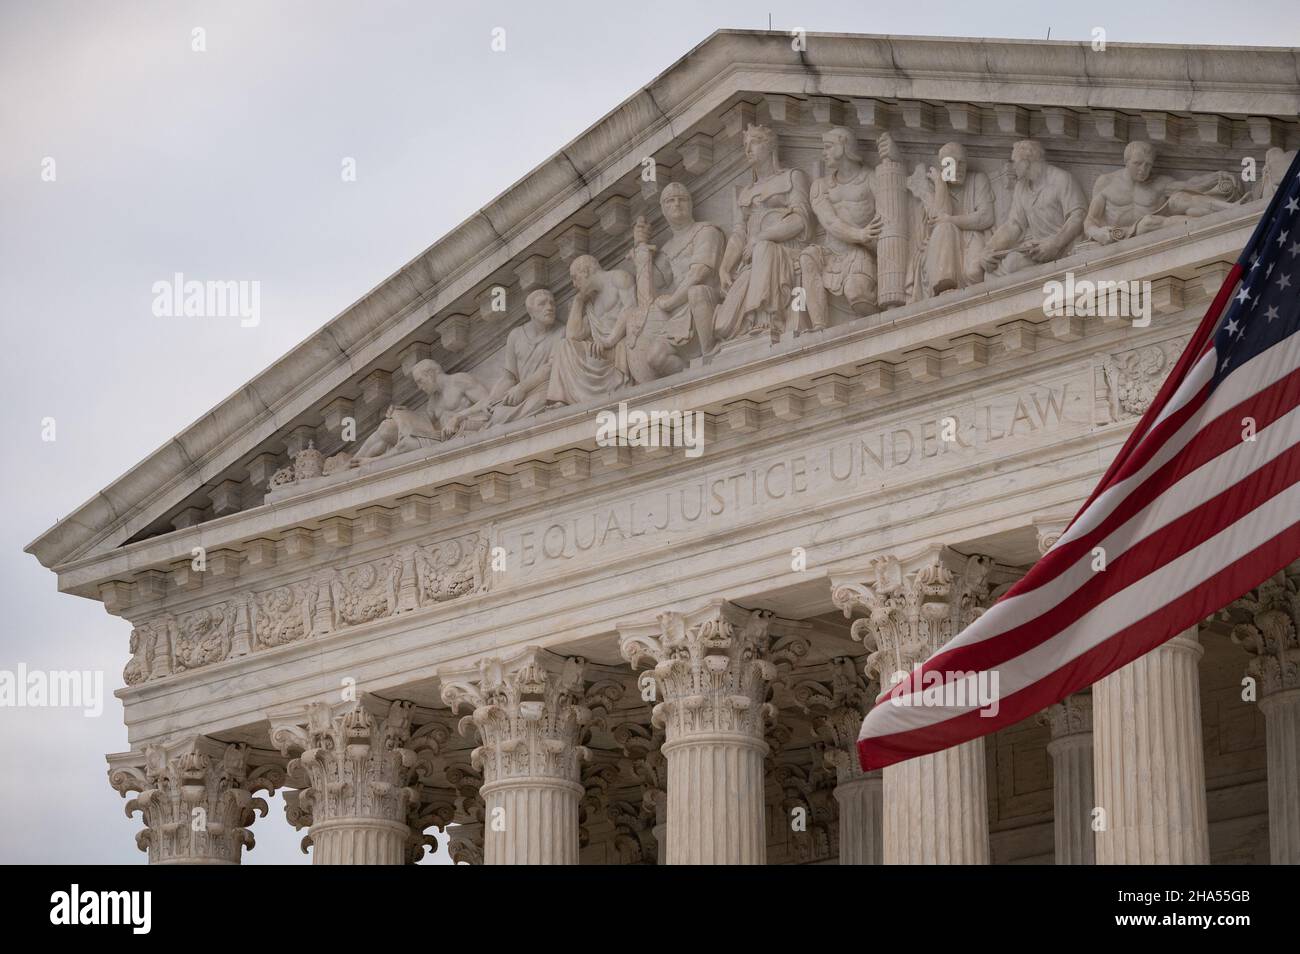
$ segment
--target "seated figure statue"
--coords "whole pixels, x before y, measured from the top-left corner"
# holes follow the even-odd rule
[[[1007,219],[997,227],[987,243],[981,261],[985,275],[1005,275],[1069,255],[1082,231],[1087,208],[1085,195],[1072,174],[1062,168],[1047,164],[1043,147],[1034,140],[1021,140],[1012,147],[1011,164],[1016,180]]]
[[[650,245],[650,226],[643,218],[634,225],[632,257],[637,269],[638,303],[643,304],[642,298],[654,300],[648,320],[663,327],[662,336],[670,346],[686,345],[694,333],[705,358],[715,351],[714,314],[719,301],[718,274],[725,243],[723,231],[711,223],[694,220],[692,193],[681,183],[673,182],[664,187],[660,195],[660,207],[672,234],[660,249]],[[661,364],[667,355],[659,355]]]
[[[524,302],[530,321],[509,331],[504,348],[504,363],[500,375],[485,398],[466,409],[449,414],[443,421],[443,434],[448,437],[471,430],[494,426],[530,416],[546,407],[552,353],[557,343],[562,340],[563,330],[556,321],[556,306],[553,294],[548,289],[538,288],[529,293]]]
[[[580,255],[570,264],[570,274],[576,293],[571,303],[564,338],[557,342],[552,352],[547,397],[549,402],[570,405],[609,395],[626,384],[628,377],[625,312],[636,305],[635,282],[628,273],[618,270],[604,271],[592,255]]]
[[[1083,230],[1089,239],[1103,245],[1172,225],[1184,223],[1189,219],[1233,207],[1231,199],[1236,193],[1236,177],[1227,172],[1214,172],[1180,181],[1164,175],[1151,175],[1157,157],[1155,147],[1149,142],[1133,141],[1125,148],[1123,168],[1099,176],[1096,181]]]
[[[803,171],[784,167],[779,160],[777,134],[768,127],[750,125],[744,133],[744,150],[753,174],[753,182],[737,190],[735,220],[720,268],[720,287],[724,297],[715,314],[714,329],[716,339],[723,342],[750,334],[767,334],[777,338],[786,326],[799,320],[792,304],[800,253],[812,238],[814,218],[809,198],[809,178]]]
[[[918,166],[909,180],[909,188],[922,204],[923,220],[920,224],[921,246],[912,263],[912,297],[916,301],[983,281],[982,254],[995,222],[995,199],[989,177],[981,171],[968,169],[965,148],[958,142],[948,142],[938,150],[938,166]]]

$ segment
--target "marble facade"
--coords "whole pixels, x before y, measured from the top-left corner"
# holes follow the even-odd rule
[[[455,860],[473,863],[1178,863],[1300,861],[1300,564],[1185,634],[1037,718],[963,746],[871,774],[856,765],[851,741],[882,676],[937,649],[1026,570],[1088,494],[1152,397],[1250,233],[1268,195],[1268,175],[1300,141],[1295,51],[911,38],[810,34],[802,54],[780,33],[722,31],[28,548],[70,593],[96,599],[131,625],[123,690],[129,750],[109,755],[111,783],[140,811],[150,862],[235,863],[250,846],[263,792],[281,790],[315,864],[410,863],[441,837]],[[703,453],[598,442],[594,417],[617,406],[702,415]],[[1151,318],[1044,313],[1045,282],[1074,279],[1144,281]],[[176,825],[199,806],[208,828],[181,838]]]

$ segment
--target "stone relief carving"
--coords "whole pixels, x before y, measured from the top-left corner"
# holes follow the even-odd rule
[[[226,603],[181,615],[177,620],[173,662],[176,673],[200,667],[227,657],[231,650],[233,625],[235,609],[232,604]]]
[[[556,320],[555,296],[548,289],[535,289],[527,296],[525,304],[530,321],[510,331],[504,347],[505,363],[501,373],[485,398],[466,409],[449,414],[444,422],[444,436],[450,437],[460,433],[497,425],[532,415],[545,408],[552,371],[552,353],[564,334]]]
[[[635,280],[621,270],[604,270],[592,255],[579,255],[570,265],[570,275],[576,293],[571,303],[564,338],[553,351],[547,398],[552,403],[575,404],[607,395],[629,383],[628,371],[627,312],[636,306]]]
[[[800,253],[813,237],[814,214],[809,199],[810,183],[806,173],[780,165],[777,134],[769,127],[750,125],[743,136],[745,154],[753,174],[752,184],[736,189],[733,229],[722,260],[720,282],[724,297],[715,314],[715,337],[724,341],[743,335],[765,333],[775,336],[797,320],[792,299]]]
[[[919,231],[919,244],[913,259],[910,282],[912,299],[919,300],[981,282],[984,278],[982,260],[986,244],[993,231],[996,211],[995,195],[989,178],[985,173],[968,168],[965,150],[961,143],[949,142],[939,149],[937,166],[926,167],[918,164],[909,180],[909,189],[922,204],[923,218]]]
[[[1150,405],[1186,342],[1186,337],[1154,344],[1111,355],[1101,355],[1100,369],[1106,389],[1111,421],[1118,421],[1140,416]]]
[[[1022,140],[1013,146],[1011,160],[1015,183],[1008,218],[996,228],[981,259],[985,275],[1004,275],[1069,255],[1082,231],[1088,203],[1074,176],[1065,169],[1047,164],[1044,148],[1035,140]]]
[[[1206,215],[1231,207],[1238,194],[1237,176],[1227,172],[1215,172],[1181,181],[1162,175],[1152,176],[1157,156],[1153,144],[1143,141],[1133,141],[1124,149],[1124,168],[1100,175],[1095,183],[1084,226],[1087,237],[1098,244],[1107,244],[1136,235],[1187,222],[1188,218]]]
[[[127,686],[134,686],[253,652],[271,649],[487,590],[490,583],[487,535],[476,532],[432,544],[404,546],[391,556],[346,567],[318,571],[309,578],[258,592],[247,592],[234,599],[175,617],[167,613],[137,623],[130,637],[131,656],[122,674]]]
[[[800,268],[807,299],[807,314],[814,329],[826,328],[829,323],[827,296],[841,296],[856,315],[866,315],[877,311],[877,274],[876,249],[884,228],[882,214],[878,207],[876,179],[860,154],[853,133],[844,127],[834,127],[823,135],[823,157],[829,172],[812,183],[810,190],[810,205],[826,234],[824,244],[807,246],[800,254]],[[888,134],[882,134],[877,143],[882,160],[892,162],[893,144]]]
[[[652,243],[652,226],[643,217],[634,222],[625,264],[607,269],[593,254],[579,254],[569,264],[572,299],[565,322],[556,323],[556,289],[534,288],[525,300],[528,322],[509,331],[501,355],[501,369],[487,386],[469,372],[448,373],[432,360],[417,361],[410,374],[427,399],[424,409],[394,406],[352,456],[345,451],[321,463],[315,450],[302,451],[270,480],[272,491],[321,474],[521,420],[551,407],[606,400],[623,388],[679,373],[697,354],[705,363],[729,341],[827,328],[838,314],[866,316],[1062,258],[1084,245],[1106,245],[1271,195],[1292,154],[1270,147],[1257,183],[1243,191],[1236,175],[1220,170],[1179,179],[1153,173],[1158,153],[1150,142],[1130,142],[1123,152],[1123,167],[1098,175],[1088,197],[1073,171],[1051,162],[1041,143],[1027,138],[1015,143],[1001,173],[992,175],[970,166],[964,141],[944,142],[931,163],[914,163],[908,176],[902,150],[887,131],[876,137],[876,166],[869,166],[856,130],[836,125],[822,134],[822,165],[816,177],[783,163],[777,130],[750,124],[741,136],[751,182],[735,187],[730,227],[696,219],[694,198],[686,185],[673,181],[660,190],[659,206],[670,234],[661,247]]]
[[[681,183],[670,183],[660,192],[660,208],[673,234],[660,249],[649,245],[649,226],[642,219],[633,230],[633,259],[644,254],[652,255],[653,269],[646,269],[652,282],[647,292],[654,295],[653,306],[660,314],[668,343],[677,346],[687,345],[693,333],[703,356],[715,352],[714,313],[720,298],[719,273],[727,241],[722,229],[714,224],[695,220],[692,193]],[[643,266],[638,262],[637,276],[639,284],[643,279]]]

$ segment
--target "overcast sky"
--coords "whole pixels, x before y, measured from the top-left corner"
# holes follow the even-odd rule
[[[468,3],[402,2],[27,2],[0,0],[0,309],[7,346],[0,351],[5,427],[0,518],[0,596],[5,610],[0,669],[103,669],[106,693],[120,687],[130,627],[93,602],[55,592],[55,578],[21,548],[226,396],[719,28],[803,28],[810,31],[1044,38],[1084,40],[1100,25],[1110,41],[1300,45],[1294,0],[1159,2],[802,2]],[[99,719],[58,709],[0,709],[0,862],[144,863],[121,800],[106,784],[104,754],[127,748],[120,704],[111,695]],[[154,317],[152,285],[178,272],[197,278],[261,282],[260,322]],[[305,863],[276,798],[244,863]],[[356,161],[356,182],[341,181],[343,158]],[[505,28],[505,52],[490,49],[495,27]],[[206,52],[191,50],[193,29],[205,30]],[[41,440],[45,418],[55,418],[55,441]],[[55,181],[42,180],[52,158]]]

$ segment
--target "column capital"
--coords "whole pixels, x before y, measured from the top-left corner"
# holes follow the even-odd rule
[[[746,610],[726,600],[715,600],[689,611],[664,611],[652,621],[619,624],[620,652],[634,668],[653,662],[652,674],[663,699],[653,707],[652,724],[665,728],[668,744],[685,736],[723,734],[748,736],[762,745],[765,726],[776,717],[777,708],[768,701],[771,683],[776,680],[781,668],[788,669],[807,652],[808,643],[799,633],[805,625],[776,619],[770,610]]]
[[[1246,619],[1234,625],[1231,631],[1231,640],[1251,654],[1245,672],[1257,681],[1261,697],[1300,687],[1300,562],[1285,568],[1230,605],[1226,614]]]
[[[1041,711],[1035,716],[1037,724],[1049,727],[1053,741],[1076,735],[1089,735],[1093,732],[1092,717],[1092,694],[1089,688],[1073,694]]]
[[[591,754],[579,741],[580,729],[591,722],[594,714],[588,704],[584,658],[563,656],[534,646],[508,658],[485,657],[472,667],[441,673],[441,698],[456,713],[471,710],[458,724],[463,735],[473,726],[482,744],[472,752],[471,765],[483,773],[485,785],[514,780],[550,778],[578,784],[580,763]]]
[[[146,745],[142,750],[108,756],[110,785],[124,797],[131,792],[140,793],[125,806],[128,817],[139,811],[146,827],[135,838],[138,848],[148,853],[150,863],[239,864],[243,849],[253,849],[256,840],[248,829],[258,815],[266,816],[268,805],[256,792],[272,792],[285,783],[285,770],[266,753],[251,753],[246,745],[221,743],[203,735],[173,742]]]
[[[435,720],[417,728],[412,725],[412,703],[368,696],[336,704],[317,702],[271,714],[271,740],[283,754],[298,753],[288,764],[290,780],[302,786],[288,811],[291,822],[300,827],[359,820],[405,827],[416,794],[415,781],[428,779],[433,770],[433,757],[440,752],[450,733],[446,726]],[[315,829],[304,844],[317,840]]]
[[[993,558],[985,555],[963,555],[947,547],[935,546],[906,561],[890,554],[873,560],[858,574],[838,574],[832,578],[832,602],[850,618],[856,610],[867,615],[852,622],[851,635],[870,651],[865,669],[884,686],[891,685],[897,673],[908,673],[979,616],[991,602],[998,581]]]
[[[862,777],[864,773],[856,753],[856,742],[861,725],[873,697],[872,689],[856,661],[852,657],[842,656],[832,660],[829,680],[811,679],[795,680],[792,696],[805,713],[812,716],[812,728],[820,740],[817,744],[826,766],[835,770],[838,783],[844,783]]]

